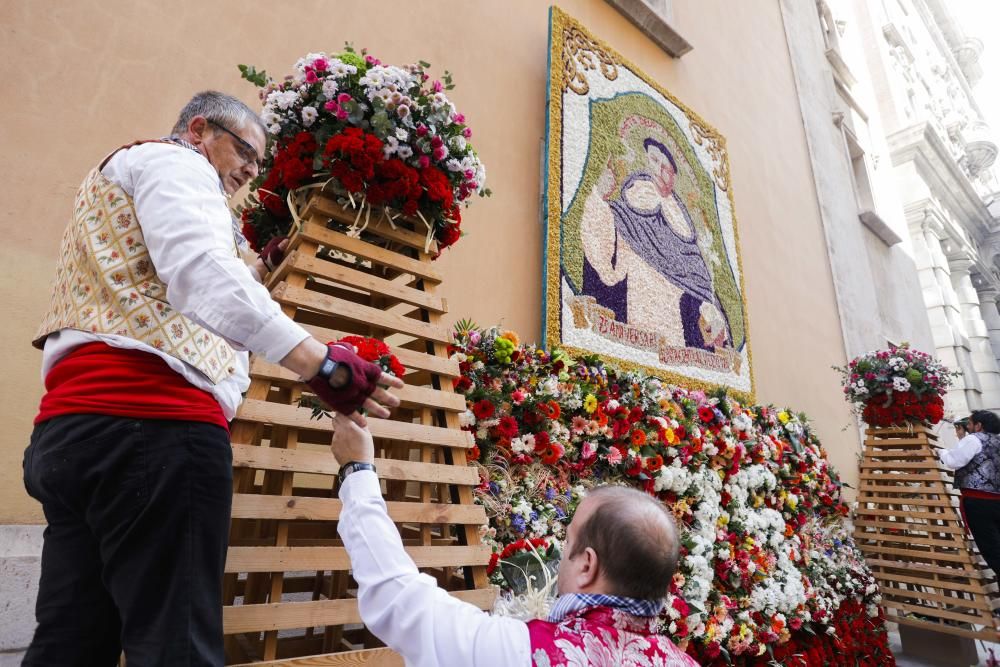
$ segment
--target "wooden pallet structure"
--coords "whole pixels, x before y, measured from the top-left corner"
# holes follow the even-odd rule
[[[490,552],[479,540],[479,528],[488,521],[483,508],[473,503],[473,489],[479,482],[478,472],[467,464],[467,450],[475,444],[470,433],[460,429],[459,414],[466,408],[463,396],[453,392],[453,379],[459,376],[458,363],[448,358],[449,329],[441,323],[447,304],[435,291],[443,279],[431,260],[436,245],[426,245],[423,222],[356,214],[329,195],[315,193],[302,210],[301,224],[290,240],[285,259],[269,278],[268,287],[285,312],[323,342],[352,334],[383,339],[406,368],[405,388],[396,392],[403,403],[389,419],[368,419],[376,444],[376,465],[391,516],[417,566],[455,596],[489,610],[496,596],[485,575]],[[227,664],[282,665],[403,665],[400,657],[385,647],[361,625],[348,556],[335,530],[341,506],[335,495],[338,465],[330,451],[331,421],[311,419],[311,410],[298,404],[307,387],[292,373],[256,357],[251,361],[251,386],[232,428],[234,477],[233,520],[225,572],[224,612]]]
[[[901,624],[963,637],[998,641],[998,627],[991,611],[998,606],[996,577],[981,558],[971,538],[966,533],[951,473],[939,464],[937,438],[924,424],[910,427],[867,428],[864,446],[854,538],[877,579],[888,619]]]

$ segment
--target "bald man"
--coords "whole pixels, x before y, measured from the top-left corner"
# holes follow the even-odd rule
[[[548,619],[526,623],[507,617],[494,617],[438,588],[435,579],[420,573],[405,551],[397,529],[387,514],[374,464],[374,448],[371,433],[339,414],[334,420],[333,454],[341,463],[339,496],[343,505],[337,529],[352,561],[361,618],[373,634],[402,655],[410,667],[495,667],[585,665],[696,667],[697,663],[656,630],[656,622],[677,564],[679,544],[676,525],[661,503],[641,492],[623,487],[603,487],[591,491],[579,506],[569,526],[558,578],[558,598]]]

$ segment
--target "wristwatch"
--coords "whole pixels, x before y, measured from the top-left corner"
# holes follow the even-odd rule
[[[322,378],[329,384],[333,386],[330,382],[332,375],[336,371],[340,364],[327,356],[323,362],[313,379],[318,378]],[[346,385],[341,385],[333,388],[337,389],[341,388]]]
[[[377,472],[374,464],[365,462],[350,462],[342,465],[337,476],[342,484],[348,475],[354,472],[362,470],[369,470],[373,472]]]

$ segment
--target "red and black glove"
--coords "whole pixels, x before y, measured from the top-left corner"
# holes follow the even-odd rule
[[[283,242],[287,240],[287,236],[279,236],[271,239],[265,246],[259,255],[268,271],[272,271],[284,260],[285,254],[284,250],[279,246]]]
[[[341,414],[348,415],[360,409],[366,400],[377,387],[377,382],[383,371],[379,366],[363,359],[356,354],[351,347],[343,343],[327,343],[327,357],[316,376],[306,383],[322,401]],[[334,387],[330,385],[330,377],[338,367],[344,367],[348,372],[348,378],[344,386]]]

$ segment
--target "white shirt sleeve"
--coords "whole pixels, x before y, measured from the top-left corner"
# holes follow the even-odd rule
[[[388,515],[376,474],[370,471],[359,471],[349,475],[341,487],[339,496],[343,504],[338,530],[351,560],[354,578],[357,582],[360,614],[367,627],[388,646],[402,655],[407,665],[413,667],[461,666],[466,667],[530,667],[530,638],[526,624],[516,619],[491,616],[473,605],[456,599],[438,587],[435,579],[419,572],[404,549],[398,532]]]
[[[952,448],[940,451],[939,456],[940,461],[947,467],[953,469],[958,469],[968,464],[982,449],[982,443],[975,435],[970,433],[965,436]]]
[[[207,160],[190,149],[157,143],[148,143],[117,153],[112,160],[124,188],[132,194],[139,223],[152,261],[159,277],[167,286],[167,299],[176,310],[224,338],[235,347],[259,353],[271,362],[278,362],[308,336],[307,332],[285,315],[263,286],[254,279],[254,272],[234,253],[235,245],[231,216],[216,173]]]

